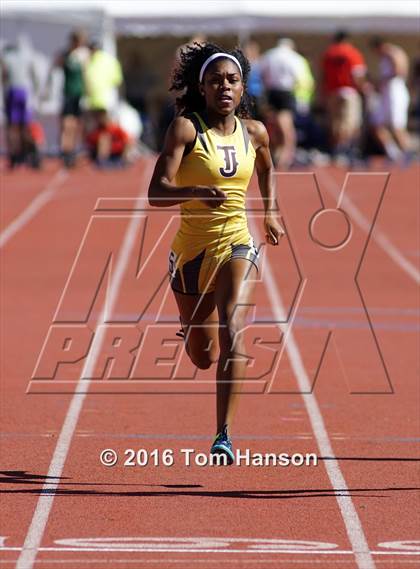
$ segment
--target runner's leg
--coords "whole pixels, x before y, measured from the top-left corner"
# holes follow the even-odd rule
[[[244,357],[245,349],[242,331],[246,324],[246,318],[251,302],[252,295],[255,287],[257,271],[255,266],[249,260],[242,258],[234,258],[225,263],[221,268],[216,279],[215,297],[220,321],[219,332],[220,354],[217,370],[217,433],[221,432],[225,424],[231,425],[238,401],[242,381],[245,375],[247,359]]]
[[[184,294],[173,291],[178,307],[182,324],[186,337],[185,343],[187,352],[193,363],[200,369],[208,369],[213,362],[217,361],[218,349],[218,317],[217,313],[214,293],[210,293],[202,295]]]

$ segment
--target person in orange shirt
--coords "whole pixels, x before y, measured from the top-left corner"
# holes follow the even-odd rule
[[[348,34],[344,31],[339,31],[335,35],[331,44],[323,55],[322,65],[323,75],[323,90],[325,98],[331,149],[334,158],[350,160],[354,154],[355,146],[359,137],[362,120],[362,101],[360,93],[364,87],[366,72],[366,65],[362,54],[348,40]]]
[[[128,163],[128,155],[132,142],[126,131],[117,124],[111,121],[105,109],[103,109],[95,111],[94,116],[96,124],[95,128],[86,136],[86,141],[90,156],[97,166],[102,167],[122,166]]]

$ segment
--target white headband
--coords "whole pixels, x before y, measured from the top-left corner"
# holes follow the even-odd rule
[[[201,84],[206,69],[211,62],[218,58],[227,58],[233,61],[238,67],[240,71],[241,76],[242,78],[242,69],[240,64],[237,58],[232,55],[225,53],[219,52],[210,56],[203,64],[200,70],[199,77],[199,81]]]

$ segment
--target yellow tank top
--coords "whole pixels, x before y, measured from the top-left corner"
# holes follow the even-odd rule
[[[174,242],[176,249],[188,243],[193,243],[195,250],[217,240],[221,246],[226,240],[232,243],[244,243],[249,237],[245,207],[245,198],[248,185],[253,172],[256,154],[249,137],[245,124],[235,115],[235,128],[233,134],[225,136],[219,135],[210,129],[198,113],[194,113],[191,117],[197,131],[196,139],[192,150],[183,158],[176,176],[176,184],[181,187],[198,185],[215,186],[226,192],[228,198],[219,208],[209,208],[199,200],[191,200],[181,204],[181,225]]]

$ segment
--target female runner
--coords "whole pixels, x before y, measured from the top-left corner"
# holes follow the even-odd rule
[[[225,455],[224,463],[231,464],[234,460],[230,432],[234,412],[237,405],[241,381],[245,374],[244,341],[241,332],[244,328],[258,270],[258,251],[248,230],[245,206],[246,190],[255,166],[265,211],[264,224],[266,239],[269,244],[277,245],[284,232],[274,215],[275,196],[268,136],[263,124],[249,118],[247,84],[250,65],[241,50],[226,51],[211,43],[195,44],[182,51],[178,67],[174,71],[171,89],[183,92],[177,100],[178,115],[169,127],[162,152],[157,161],[150,184],[148,196],[150,205],[158,207],[181,206],[181,225],[174,239],[169,257],[169,277],[178,307],[187,353],[197,368],[206,369],[217,360],[217,434],[210,453]]]

